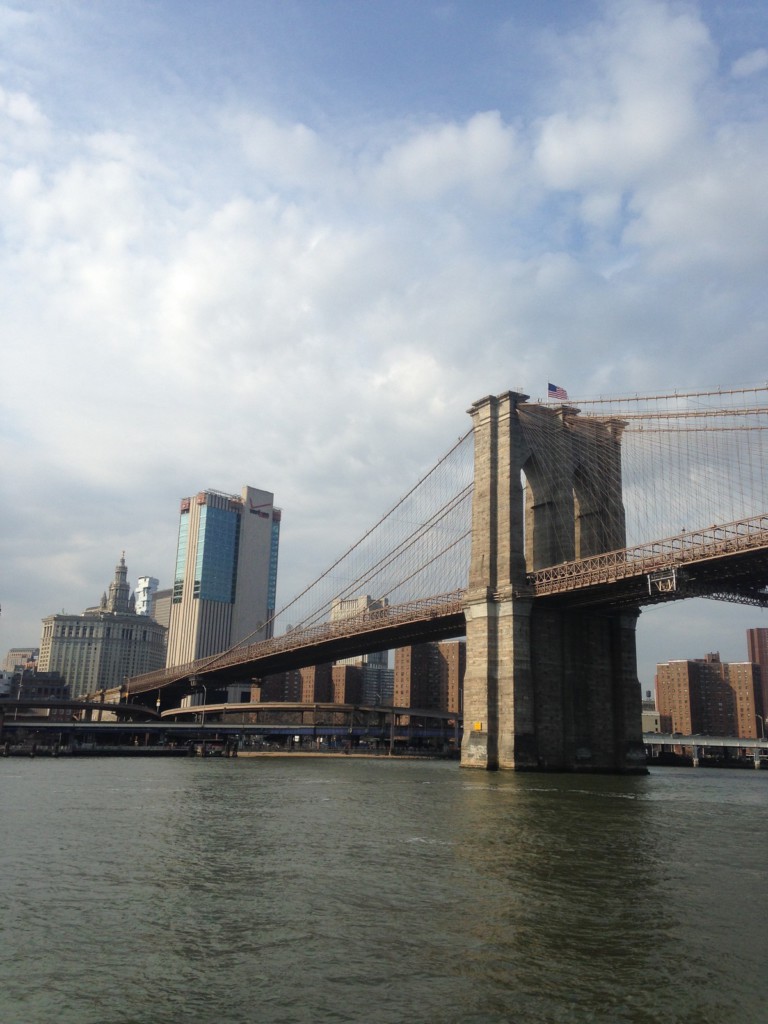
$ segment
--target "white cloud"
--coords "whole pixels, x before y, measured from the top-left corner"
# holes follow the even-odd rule
[[[18,92],[11,92],[0,88],[0,113],[6,115],[10,120],[26,127],[35,128],[46,127],[48,122],[37,105],[26,93]]]
[[[450,123],[419,131],[406,141],[394,144],[383,157],[375,179],[379,188],[399,200],[432,202],[458,189],[466,191],[473,200],[498,203],[508,199],[514,183],[512,173],[519,158],[515,129],[504,124],[498,112],[490,111],[476,114],[463,124]]]
[[[538,87],[543,109],[516,109],[512,101],[420,121],[409,111],[378,125],[367,109],[345,124],[265,112],[261,98],[243,94],[218,106],[210,97],[191,113],[183,100],[163,95],[162,117],[117,117],[111,107],[95,125],[49,105],[30,83],[10,82],[0,96],[0,119],[8,131],[0,151],[0,296],[9,343],[4,352],[3,492],[10,517],[3,557],[8,578],[31,580],[20,612],[2,595],[7,644],[34,641],[39,618],[65,603],[73,611],[97,600],[123,547],[131,570],[166,578],[172,569],[177,498],[206,486],[235,491],[245,482],[273,489],[285,513],[280,585],[283,599],[305,584],[309,565],[344,548],[468,427],[467,406],[482,395],[520,386],[537,398],[552,377],[574,394],[660,388],[696,378],[703,384],[750,378],[763,355],[765,321],[765,121],[729,121],[717,90],[744,87],[716,77],[716,47],[693,8],[654,3],[619,3],[579,34],[552,37],[557,60]]]
[[[557,40],[566,70],[559,99],[563,107],[542,118],[535,156],[547,184],[560,190],[611,186],[625,189],[667,165],[698,137],[703,126],[702,112],[696,104],[700,89],[714,65],[714,50],[703,24],[690,12],[675,13],[664,3],[622,3],[608,6],[606,23],[590,26],[590,31]]]
[[[242,149],[248,165],[255,173],[255,177],[266,185],[286,190],[293,188],[312,190],[323,186],[328,187],[334,174],[343,173],[332,148],[315,131],[303,124],[278,123],[274,119],[245,112],[222,116],[222,126],[235,137]]]
[[[717,267],[720,274],[762,275],[768,250],[768,206],[765,202],[762,173],[768,158],[768,135],[763,124],[760,128],[731,126],[715,132],[701,161],[692,161],[666,180],[646,189],[639,189],[631,203],[635,219],[627,228],[624,239],[628,245],[642,248],[655,271],[693,272],[697,266]]]
[[[731,72],[734,78],[745,78],[766,70],[768,67],[768,49],[764,48],[758,48],[747,53],[732,63]]]

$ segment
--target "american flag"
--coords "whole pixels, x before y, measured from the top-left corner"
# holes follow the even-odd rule
[[[568,400],[568,395],[565,389],[552,383],[548,383],[548,398],[553,399]]]

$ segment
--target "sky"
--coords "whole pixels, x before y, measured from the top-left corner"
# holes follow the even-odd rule
[[[768,240],[768,9],[762,0],[417,0],[0,0],[0,345],[3,393],[0,409],[0,649],[38,644],[43,616],[97,604],[124,550],[132,585],[143,574],[172,585],[180,498],[208,488],[237,494],[245,483],[271,491],[283,512],[277,604],[285,604],[367,529],[468,429],[471,402],[513,388],[541,398],[552,380],[581,398],[751,384],[766,380]],[[720,651],[725,660],[746,660],[745,628],[768,624],[765,610],[688,600],[643,611],[638,629],[640,681],[648,689],[656,662]]]

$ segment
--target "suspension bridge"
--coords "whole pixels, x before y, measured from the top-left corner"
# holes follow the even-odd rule
[[[768,513],[766,507],[768,384],[751,387],[552,402],[531,401],[521,390],[484,398],[470,407],[471,428],[388,512],[308,587],[275,615],[269,641],[247,637],[231,649],[204,660],[129,679],[128,695],[188,692],[191,679],[222,683],[430,640],[467,636],[462,762],[466,767],[634,771],[644,764],[634,630],[642,606],[699,595],[768,607]],[[365,610],[350,616],[344,609],[362,595],[372,598]]]

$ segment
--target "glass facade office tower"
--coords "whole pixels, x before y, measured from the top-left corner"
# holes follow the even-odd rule
[[[167,666],[183,664],[221,652],[246,639],[250,642],[271,637],[276,598],[277,570],[281,512],[274,507],[272,493],[244,485],[240,496],[208,490],[181,501],[176,565],[171,605]]]

